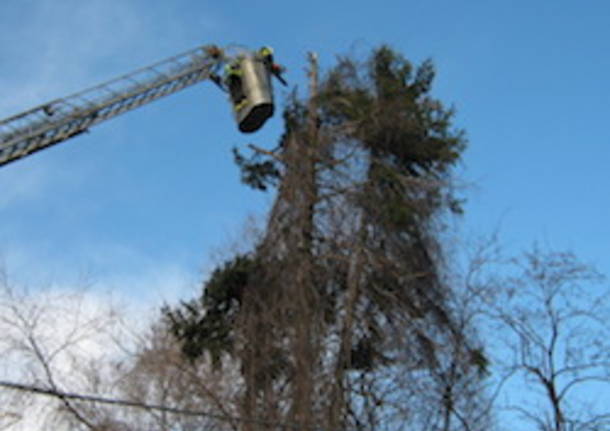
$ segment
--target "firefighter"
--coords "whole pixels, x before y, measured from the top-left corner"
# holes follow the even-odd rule
[[[275,63],[273,63],[270,70],[271,74],[277,78],[282,84],[282,85],[287,86],[287,82],[282,75],[285,71],[286,70],[284,66],[279,65]]]
[[[272,68],[271,67],[273,63],[273,50],[272,48],[268,46],[263,46],[265,47],[260,48],[259,53],[260,57],[264,60],[263,61],[268,68]]]
[[[243,87],[242,72],[239,59],[237,59],[225,65],[225,82],[230,94],[234,107],[236,111],[240,110],[247,102]]]
[[[282,75],[285,71],[284,67],[278,64],[274,63],[274,59],[273,55],[274,53],[272,48],[268,46],[265,46],[259,49],[259,55],[262,59],[269,72],[274,76],[285,86],[287,86],[287,82]]]

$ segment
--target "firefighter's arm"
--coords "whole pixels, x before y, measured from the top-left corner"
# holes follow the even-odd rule
[[[271,73],[285,86],[287,86],[287,82],[282,75],[286,70],[286,68],[285,67],[274,63],[271,67]]]

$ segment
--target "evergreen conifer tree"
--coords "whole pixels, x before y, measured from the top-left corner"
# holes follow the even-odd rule
[[[275,154],[258,150],[251,159],[234,152],[244,182],[261,191],[277,186],[277,194],[263,239],[251,253],[237,256],[215,270],[204,286],[200,297],[164,311],[174,334],[180,341],[185,355],[196,361],[207,354],[221,368],[224,359],[240,363],[243,379],[243,402],[240,412],[246,417],[264,417],[303,427],[377,429],[383,421],[385,429],[402,426],[411,416],[398,404],[401,388],[391,388],[397,374],[418,375],[441,364],[442,345],[458,346],[464,376],[470,368],[486,365],[460,325],[455,325],[449,299],[452,292],[444,276],[438,221],[449,214],[462,211],[452,188],[451,173],[465,147],[464,133],[452,127],[453,111],[430,95],[435,70],[429,60],[416,67],[387,46],[380,46],[363,64],[344,57],[319,81],[316,58],[310,56],[310,95],[303,101],[293,94],[284,113],[285,131]],[[244,429],[259,429],[250,423]]]

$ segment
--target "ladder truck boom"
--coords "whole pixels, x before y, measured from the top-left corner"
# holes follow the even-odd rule
[[[0,167],[11,162],[85,132],[91,127],[104,121],[163,97],[177,92],[192,85],[212,77],[223,60],[221,56],[214,54],[214,46],[202,46],[151,65],[64,98],[57,99],[0,121]]]

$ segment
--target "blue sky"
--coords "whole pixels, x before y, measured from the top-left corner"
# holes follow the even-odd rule
[[[569,247],[606,270],[610,268],[604,249],[609,230],[605,221],[609,205],[604,192],[610,153],[605,148],[609,140],[606,124],[609,102],[610,59],[605,53],[610,8],[600,1],[581,6],[569,1],[543,2],[517,1],[507,2],[387,1],[374,6],[368,2],[264,2],[260,3],[187,1],[4,1],[0,8],[2,74],[0,78],[0,116],[4,117],[50,99],[60,97],[204,43],[274,45],[279,60],[287,65],[290,82],[305,88],[304,57],[308,49],[318,51],[322,66],[331,66],[337,53],[366,54],[369,49],[385,41],[416,62],[431,57],[439,70],[434,93],[457,108],[456,126],[466,129],[470,143],[460,175],[471,187],[465,192],[468,202],[462,225],[466,234],[488,232],[499,227],[507,246],[519,248],[537,239],[559,248]],[[91,133],[0,170],[0,218],[0,253],[28,271],[64,274],[72,268],[92,271],[102,277],[132,276],[153,269],[160,274],[165,266],[195,281],[211,250],[232,241],[248,213],[260,214],[270,198],[241,187],[229,148],[250,143],[273,147],[282,128],[279,116],[253,137],[236,133],[223,95],[205,83],[99,126]]]
[[[468,188],[463,192],[468,201],[459,229],[465,236],[489,233],[498,228],[506,248],[516,251],[538,240],[554,248],[569,248],[610,275],[610,259],[606,252],[609,236],[610,197],[606,191],[610,161],[608,119],[610,108],[610,57],[606,51],[610,35],[610,3],[599,1],[384,1],[286,2],[118,0],[3,0],[0,4],[0,119],[203,44],[242,44],[256,48],[266,43],[275,47],[277,60],[287,65],[290,84],[305,89],[305,53],[310,50],[318,51],[322,67],[332,66],[336,54],[363,54],[381,43],[389,44],[417,63],[430,57],[439,70],[434,92],[443,101],[456,107],[455,126],[466,129],[469,143],[459,175]],[[0,169],[0,255],[14,276],[26,280],[50,280],[59,284],[89,272],[100,288],[113,288],[128,297],[144,300],[173,299],[197,285],[212,264],[214,254],[242,238],[247,215],[261,217],[272,198],[242,187],[229,149],[252,142],[267,148],[274,147],[281,132],[280,116],[274,117],[262,131],[248,137],[237,133],[224,95],[207,82],[93,128],[92,132]],[[281,107],[284,91],[279,89],[276,100]]]

